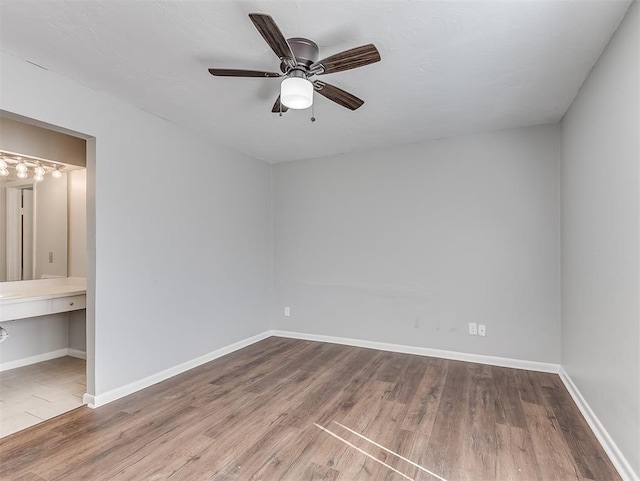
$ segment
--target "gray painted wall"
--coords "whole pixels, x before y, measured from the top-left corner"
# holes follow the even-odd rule
[[[537,361],[560,362],[559,302],[559,193],[560,131],[557,125],[507,131],[314,160],[274,165],[274,277],[275,293],[273,326],[279,329]],[[468,336],[468,321],[487,325],[487,337]],[[283,306],[291,306],[291,317],[283,317]]]
[[[83,310],[72,311],[68,313],[69,322],[68,323],[68,347],[82,352],[86,352],[86,309],[81,309]]]
[[[68,348],[69,318],[68,313],[59,313],[45,316],[2,322],[2,326],[6,329],[10,337],[0,345],[0,363],[7,363],[63,349]]]
[[[75,311],[2,322],[1,326],[6,329],[10,337],[0,345],[0,364],[18,361],[32,357],[46,354],[66,348],[69,348],[86,353],[86,311],[83,309]]]
[[[267,164],[217,146],[189,132],[123,102],[3,53],[2,57],[0,109],[95,137],[95,164],[90,150],[87,157],[88,293],[87,325],[89,370],[95,370],[95,380],[88,376],[88,392],[98,395],[139,380],[267,330],[271,290],[271,167]]]
[[[563,122],[562,209],[563,224],[562,235],[562,364],[597,416],[638,475],[640,475],[640,236],[640,138],[639,107],[640,70],[639,5],[636,1],[584,84]]]

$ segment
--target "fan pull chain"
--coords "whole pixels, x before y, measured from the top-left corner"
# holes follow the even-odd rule
[[[312,112],[310,120],[312,123],[316,121],[316,119],[314,115],[314,103],[312,103]]]
[[[279,97],[280,101],[279,102],[279,108],[280,112],[279,113],[279,117],[282,117],[282,102],[281,97]]]

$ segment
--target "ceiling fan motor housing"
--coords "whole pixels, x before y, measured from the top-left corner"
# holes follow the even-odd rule
[[[309,39],[297,37],[287,39],[287,40],[296,58],[297,65],[304,67],[307,71],[310,66],[318,60],[319,48],[317,44]],[[289,70],[289,66],[283,61],[280,65],[281,72],[285,73]]]

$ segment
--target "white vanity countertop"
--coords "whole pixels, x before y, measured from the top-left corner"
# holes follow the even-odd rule
[[[23,281],[0,282],[0,304],[6,304],[20,302],[31,301],[86,294],[86,278],[80,277],[70,277],[66,278],[42,279],[35,280]]]

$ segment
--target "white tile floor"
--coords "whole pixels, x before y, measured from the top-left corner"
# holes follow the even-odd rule
[[[86,390],[86,362],[81,359],[70,357],[63,357],[11,370],[0,372],[0,438],[31,426],[40,422],[76,408],[82,405],[82,397]]]

